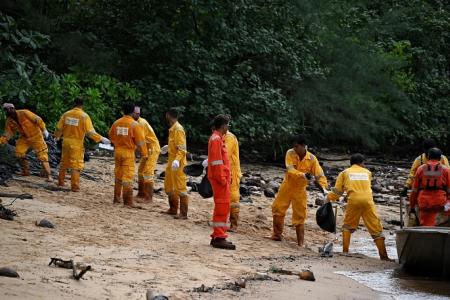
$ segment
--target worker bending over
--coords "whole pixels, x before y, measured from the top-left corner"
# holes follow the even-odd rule
[[[311,174],[325,191],[327,188],[327,181],[322,169],[317,158],[307,150],[306,139],[302,136],[298,136],[294,139],[293,148],[287,151],[285,159],[286,167],[286,171],[284,179],[277,195],[272,205],[273,223],[273,232],[271,239],[277,241],[281,241],[284,227],[284,220],[286,212],[291,204],[293,212],[292,219],[292,225],[296,228],[297,242],[299,246],[303,246],[304,242],[305,220],[307,216],[307,194],[306,189],[308,185],[308,178]]]
[[[7,117],[4,134],[0,137],[0,145],[6,144],[14,135],[16,131],[20,135],[16,143],[16,155],[22,168],[22,176],[30,176],[29,163],[26,158],[27,151],[31,148],[34,150],[38,159],[41,163],[48,182],[52,181],[51,172],[48,157],[48,147],[44,140],[48,138],[49,134],[43,121],[40,117],[28,110],[24,109],[16,110],[14,105],[10,103],[4,103],[3,108]]]
[[[385,238],[383,234],[383,229],[379,218],[378,217],[372,195],[371,184],[372,177],[371,172],[364,167],[364,156],[358,153],[351,156],[350,162],[351,166],[340,173],[337,178],[335,186],[327,195],[327,199],[331,201],[336,201],[346,192],[348,203],[346,207],[343,228],[343,252],[347,253],[349,249],[351,234],[357,229],[361,216],[365,225],[374,240],[379,252],[380,259],[390,261],[387,254],[385,246]]]

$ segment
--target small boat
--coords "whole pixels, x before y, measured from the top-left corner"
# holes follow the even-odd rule
[[[450,228],[446,227],[406,227],[396,231],[396,239],[397,251],[400,263],[407,272],[420,275],[424,275],[440,277],[450,279]]]

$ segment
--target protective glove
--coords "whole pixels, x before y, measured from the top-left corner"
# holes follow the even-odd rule
[[[49,136],[49,133],[45,128],[43,132],[44,138],[46,140],[47,140]]]
[[[444,211],[447,212],[450,210],[450,202],[447,202],[444,206]]]
[[[101,139],[101,143],[104,144],[111,144],[111,142],[108,138],[102,137]]]
[[[208,159],[204,159],[206,160],[203,160],[202,164],[203,168],[207,168],[208,166]]]
[[[164,155],[165,154],[167,154],[168,150],[168,145],[166,145],[162,147],[160,151],[160,153]]]
[[[178,160],[174,160],[172,163],[172,170],[175,171],[180,167],[180,164]]]
[[[400,193],[400,197],[407,197],[408,193],[408,188],[406,187],[404,187]]]

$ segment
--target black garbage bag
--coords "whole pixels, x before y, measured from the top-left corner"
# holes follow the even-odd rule
[[[316,221],[320,228],[324,230],[329,232],[334,233],[336,229],[336,221],[331,202],[328,202],[320,207],[316,212]]]
[[[208,179],[208,177],[207,172],[206,172],[200,183],[198,187],[198,193],[204,198],[209,198],[213,196],[213,192],[211,184]]]
[[[190,176],[197,177],[202,175],[204,167],[203,168],[202,163],[195,163],[193,164],[192,164],[185,166],[184,171],[184,173]]]

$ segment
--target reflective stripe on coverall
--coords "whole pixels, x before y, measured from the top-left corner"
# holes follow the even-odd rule
[[[134,180],[135,162],[135,149],[138,148],[142,157],[147,157],[148,153],[146,146],[143,128],[129,115],[126,115],[114,122],[109,132],[109,137],[115,148],[114,154],[115,160],[115,177],[116,181],[120,182],[125,186],[132,186]]]
[[[141,158],[138,170],[138,176],[139,180],[143,180],[144,183],[154,183],[154,173],[160,152],[160,145],[158,140],[155,134],[153,129],[148,122],[148,121],[141,117],[137,121],[142,127],[144,131],[145,140],[147,145],[148,153],[148,158]]]
[[[335,201],[346,192],[348,203],[346,207],[343,228],[343,230],[353,232],[357,229],[361,217],[362,217],[365,225],[374,240],[383,237],[382,233],[383,229],[379,218],[378,217],[373,199],[371,187],[371,182],[372,176],[370,171],[365,168],[355,164],[340,173],[337,178],[335,186],[328,195],[328,199],[331,201]]]
[[[414,178],[418,168],[422,165],[427,163],[428,161],[427,157],[426,157],[425,153],[423,153],[415,159],[410,170],[410,172],[406,182],[405,186],[410,189],[414,180]],[[443,155],[442,154],[440,163],[446,166],[449,167],[449,163],[447,157]]]
[[[240,166],[239,151],[239,144],[237,139],[235,135],[228,131],[224,137],[225,144],[230,162],[231,166],[231,182],[230,191],[231,195],[230,202],[230,207],[231,213],[239,213],[240,209],[240,182],[242,175]]]
[[[180,197],[188,196],[187,195],[186,174],[184,172],[184,168],[187,162],[186,157],[187,151],[186,142],[186,138],[184,128],[177,122],[169,129],[168,148],[168,161],[165,173],[164,184],[165,192],[169,195],[176,195]],[[172,163],[174,160],[178,160],[180,164],[179,168],[173,172],[172,167]]]
[[[284,217],[291,203],[293,212],[292,219],[292,225],[297,226],[305,223],[305,221],[307,214],[307,196],[306,189],[308,185],[308,181],[305,176],[306,173],[312,174],[323,188],[327,188],[327,181],[322,169],[316,157],[308,151],[302,161],[294,149],[289,149],[286,154],[285,161],[287,170],[284,179],[277,195],[272,205],[272,212],[274,216]]]
[[[31,147],[36,153],[37,158],[42,162],[48,162],[48,148],[43,137],[43,133],[46,128],[45,124],[40,117],[28,110],[24,109],[22,110],[16,110],[17,116],[17,121],[10,117],[7,118],[4,136],[4,141],[11,139],[16,131],[19,133],[19,138],[16,142],[16,157],[20,159],[26,157],[27,150]]]
[[[225,238],[228,236],[226,232],[229,226],[227,223],[230,209],[230,184],[231,178],[230,163],[224,141],[223,135],[219,131],[214,131],[209,140],[208,147],[208,178],[211,184],[213,190],[214,204],[213,220],[212,222],[213,232],[211,235],[212,239],[219,238]]]
[[[421,226],[436,226],[436,217],[441,212],[443,207],[449,199],[450,191],[450,171],[448,167],[443,165],[438,161],[434,160],[431,160],[418,168],[413,182],[412,191],[410,198],[410,207],[414,208],[417,204],[419,208],[419,220]]]
[[[92,124],[91,117],[81,109],[77,107],[64,113],[57,125],[57,129],[55,133],[56,138],[63,136],[62,151],[60,166],[63,169],[67,169],[82,170],[84,167],[84,140],[85,136],[97,143],[101,141],[102,136],[97,133],[96,132]]]

